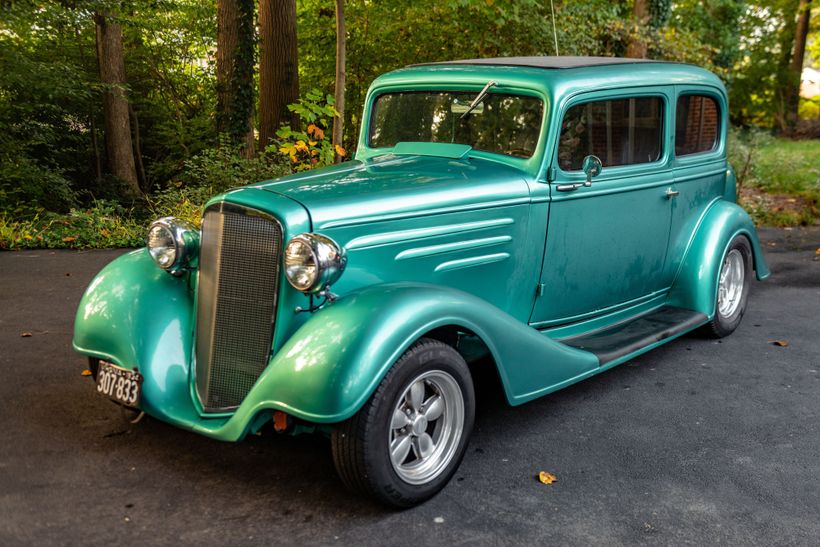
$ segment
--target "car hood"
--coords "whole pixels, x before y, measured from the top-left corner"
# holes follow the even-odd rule
[[[257,188],[286,196],[302,204],[309,212],[314,230],[371,221],[414,216],[456,209],[466,209],[526,202],[529,198],[529,188],[523,172],[512,167],[480,158],[458,159],[417,155],[397,156],[391,154],[362,161],[354,160],[332,167],[306,172],[252,185]]]

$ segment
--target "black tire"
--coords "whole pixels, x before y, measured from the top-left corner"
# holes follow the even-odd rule
[[[739,325],[745,312],[753,274],[751,245],[745,236],[739,235],[734,238],[727,249],[721,264],[721,275],[727,266],[727,259],[733,251],[739,252],[742,258],[743,272],[744,273],[741,292],[738,303],[731,313],[722,314],[720,304],[720,286],[718,290],[718,295],[716,299],[713,319],[703,327],[703,333],[712,338],[723,338],[733,333]]]
[[[447,484],[457,469],[463,457],[474,424],[475,400],[473,385],[468,367],[459,353],[448,345],[436,340],[422,338],[411,346],[391,368],[374,393],[356,415],[334,428],[332,435],[332,448],[334,463],[342,482],[351,490],[371,497],[385,504],[401,508],[414,506],[434,496]],[[463,421],[459,438],[445,436],[438,417],[428,425],[425,418],[423,426],[412,425],[399,429],[393,427],[394,413],[401,406],[410,404],[405,397],[411,390],[412,385],[422,382],[431,395],[424,403],[432,401],[435,396],[435,375],[448,378],[450,393],[457,386],[463,401]],[[423,483],[414,484],[404,479],[398,472],[405,472],[403,464],[396,468],[391,459],[391,437],[408,428],[411,433],[418,427],[436,430],[428,436],[431,440],[438,434],[439,443],[452,447],[446,452],[453,455],[441,459],[441,469]],[[453,423],[446,420],[457,420],[461,414],[451,409],[461,409],[457,404],[453,404],[440,414],[441,423]],[[405,456],[410,459],[415,458],[417,444]],[[432,385],[421,377],[430,374],[434,375]]]

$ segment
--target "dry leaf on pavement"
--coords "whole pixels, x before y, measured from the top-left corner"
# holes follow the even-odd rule
[[[546,484],[551,484],[557,481],[557,477],[549,472],[544,471],[540,471],[537,478],[541,483]]]
[[[91,376],[92,374],[92,372],[90,370],[86,369],[81,372],[82,377],[83,376]]]
[[[789,345],[788,341],[784,340],[770,340],[769,342],[773,345],[780,347],[786,347]]]
[[[32,333],[28,332],[24,332],[19,336],[24,337],[32,337]]]

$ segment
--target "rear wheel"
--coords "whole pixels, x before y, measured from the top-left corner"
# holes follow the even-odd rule
[[[706,326],[706,332],[713,337],[720,338],[727,336],[733,332],[739,325],[745,312],[751,282],[752,270],[752,254],[750,244],[744,236],[737,236],[732,241],[724,257],[718,281],[718,292],[713,319]]]
[[[432,497],[447,484],[461,461],[472,429],[475,408],[473,386],[468,368],[462,357],[451,347],[437,340],[421,339],[407,350],[393,366],[370,399],[355,416],[335,428],[332,437],[334,463],[343,482],[353,490],[373,497],[384,503],[399,507],[409,507]]]

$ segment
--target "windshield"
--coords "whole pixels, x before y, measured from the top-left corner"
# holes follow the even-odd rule
[[[433,142],[466,144],[477,150],[529,159],[534,154],[538,140],[543,114],[543,102],[535,97],[495,93],[489,93],[475,109],[465,116],[470,104],[476,97],[476,92],[414,91],[381,94],[375,101],[371,117],[369,136],[369,146],[375,148],[392,147],[401,142]]]

